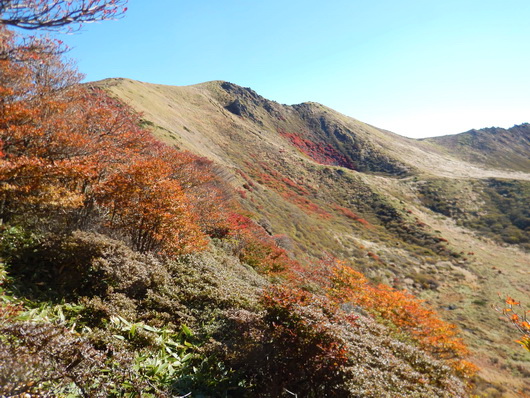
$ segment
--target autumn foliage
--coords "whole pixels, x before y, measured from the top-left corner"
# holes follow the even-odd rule
[[[340,212],[340,213],[348,218],[358,222],[363,225],[367,227],[371,227],[371,224],[366,220],[362,218],[353,212],[349,209],[338,205],[334,205],[333,207]]]
[[[272,384],[288,387],[300,393],[308,393],[312,391],[316,391],[329,396],[340,396],[347,392],[339,390],[345,374],[340,369],[348,363],[348,352],[344,343],[334,332],[328,322],[339,321],[338,311],[331,304],[312,294],[299,289],[275,288],[265,294],[262,300],[267,312],[264,319],[269,334],[268,338],[276,343],[273,362],[281,371],[276,374],[276,380],[271,380]]]
[[[278,246],[273,236],[268,235],[263,228],[250,218],[240,214],[235,213],[231,213],[227,219],[227,229],[225,238],[233,243],[235,252],[243,262],[252,266],[260,272],[267,275],[271,275],[282,274],[294,267],[298,263],[294,260],[290,258],[286,250]]]
[[[101,226],[119,231],[130,239],[133,246],[140,251],[161,250],[174,254],[198,250],[204,247],[206,234],[210,232],[221,217],[211,213],[219,208],[221,190],[216,188],[211,163],[196,156],[160,144],[145,130],[141,129],[138,116],[96,88],[83,87],[76,84],[80,77],[61,62],[60,57],[52,52],[33,54],[26,62],[0,59],[0,140],[2,151],[0,161],[0,216],[7,220],[22,207],[28,215],[40,213],[55,214],[66,222],[78,226],[97,221]],[[200,218],[208,213],[208,222],[201,222]]]
[[[337,303],[349,303],[364,308],[398,328],[400,332],[405,333],[414,340],[426,351],[438,358],[446,360],[456,369],[465,376],[470,376],[476,371],[476,367],[463,359],[468,355],[468,351],[458,333],[456,326],[440,319],[438,314],[423,302],[406,291],[399,291],[383,284],[373,285],[360,273],[347,266],[340,264],[332,270],[333,274],[329,291],[330,298]]]
[[[286,132],[286,131],[280,129],[279,133],[290,141],[293,145],[310,158],[318,163],[325,165],[342,166],[351,169],[355,169],[355,165],[345,156],[329,144],[317,143],[303,137],[299,134]]]
[[[521,335],[520,339],[516,342],[528,351],[530,351],[530,320],[528,317],[530,311],[521,309],[521,303],[508,296],[503,300],[504,304],[502,309],[496,309],[503,314],[506,318],[517,330]]]
[[[308,198],[317,191],[314,188],[307,186],[300,182],[297,182],[276,170],[270,165],[264,162],[258,162],[255,164],[248,163],[247,165],[258,182],[276,191],[281,196],[288,201],[292,203],[305,212],[312,215],[316,215],[324,219],[332,218],[330,214]],[[246,186],[251,187],[250,183],[247,182]]]
[[[319,262],[309,267],[293,269],[290,277],[295,286],[303,286],[322,292],[332,304],[339,308],[344,306],[362,309],[387,326],[409,339],[436,358],[443,360],[464,377],[469,377],[477,371],[476,367],[465,359],[469,353],[460,336],[457,327],[440,319],[439,315],[423,301],[416,298],[406,291],[401,291],[384,284],[373,284],[362,274],[332,256],[328,255]]]

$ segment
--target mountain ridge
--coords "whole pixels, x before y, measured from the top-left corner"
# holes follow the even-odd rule
[[[133,81],[129,79],[108,79],[90,84],[106,87],[117,96],[126,100],[142,85],[152,92],[158,91],[156,100],[146,104],[140,100],[135,101],[139,111],[147,115],[154,116],[155,108],[157,114],[173,113],[169,118],[178,123],[178,116],[170,109],[163,109],[166,105],[160,97],[161,93],[167,98],[175,99],[177,95],[182,95],[181,99],[195,97],[195,101],[201,96],[212,105],[216,102],[215,108],[202,109],[203,115],[210,115],[215,111],[228,112],[239,118],[238,123],[245,119],[255,122],[261,129],[265,124],[271,129],[285,128],[285,124],[278,117],[293,116],[293,112],[299,111],[313,126],[330,115],[337,121],[334,127],[345,130],[359,138],[357,147],[370,141],[377,145],[377,154],[382,154],[396,164],[408,163],[408,168],[416,168],[423,172],[436,174],[447,177],[482,178],[512,178],[530,180],[530,175],[526,167],[513,169],[497,168],[481,163],[474,163],[460,157],[430,139],[412,139],[366,124],[315,102],[308,102],[292,105],[284,105],[265,99],[251,89],[247,89],[224,81],[214,81],[185,86],[158,85]],[[193,139],[183,126],[178,129],[178,135],[187,137],[181,144],[185,146],[193,143]],[[220,161],[224,158],[194,144],[193,152],[201,152]],[[299,120],[293,120],[289,126],[292,131],[307,129],[307,125]],[[252,108],[260,105],[264,106],[267,117],[260,113],[250,114]],[[166,124],[162,122],[158,127],[168,130],[175,127],[175,123]],[[360,171],[370,171],[370,166],[364,164]],[[161,138],[167,141],[167,134],[161,133]],[[362,152],[371,150],[372,144]],[[368,159],[361,153],[360,158]],[[324,136],[321,130],[320,139]],[[250,93],[246,97],[243,93]],[[376,169],[371,171],[383,171]],[[202,110],[198,108],[195,112]]]
[[[530,389],[528,382],[521,374],[530,374],[530,370],[524,363],[524,353],[514,354],[509,329],[499,324],[498,315],[483,306],[495,303],[499,289],[511,295],[529,294],[530,278],[527,268],[530,258],[525,230],[530,224],[524,205],[530,198],[530,175],[525,166],[511,168],[467,159],[433,139],[412,139],[369,125],[314,102],[292,105],[282,105],[264,98],[254,91],[223,81],[215,81],[179,87],[112,79],[94,83],[141,113],[145,125],[162,141],[208,158],[220,165],[220,173],[235,189],[243,206],[259,217],[258,221],[273,236],[281,236],[282,244],[291,248],[296,257],[320,257],[326,252],[352,263],[373,280],[383,282],[398,289],[406,289],[423,298],[440,310],[447,319],[461,325],[466,341],[474,351],[474,361],[483,367],[481,389],[505,390],[503,397],[516,397],[515,390]]]

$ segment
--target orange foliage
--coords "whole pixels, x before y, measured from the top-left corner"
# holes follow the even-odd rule
[[[75,84],[80,79],[52,50],[36,54],[25,62],[0,58],[0,153],[0,217],[9,218],[8,209],[51,213],[70,214],[78,220],[97,216],[106,219],[107,225],[128,236],[135,248],[141,251],[159,249],[173,254],[198,250],[206,246],[205,234],[212,233],[222,223],[225,197],[220,183],[215,178],[211,162],[186,152],[181,152],[158,143],[148,131],[139,127],[140,117],[96,88],[88,89]],[[2,45],[15,46],[12,40]]]
[[[405,291],[399,291],[383,284],[372,286],[363,275],[349,267],[339,263],[333,270],[332,284],[329,293],[330,298],[337,303],[351,303],[362,307],[394,325],[401,331],[406,333],[421,345],[423,349],[441,359],[447,360],[462,376],[469,376],[475,372],[475,366],[463,360],[468,355],[468,351],[458,333],[456,326],[441,320],[434,310],[429,307],[422,301]]]
[[[238,245],[237,249],[240,260],[254,267],[259,271],[266,274],[279,274],[292,268],[297,266],[298,263],[290,258],[286,250],[277,246],[275,239],[266,233],[265,230],[249,218],[239,214],[231,213],[227,220],[227,237],[235,241]]]
[[[57,149],[70,139],[63,127],[64,121],[53,116],[64,111],[67,105],[64,100],[65,94],[63,83],[75,81],[77,77],[74,73],[65,73],[57,56],[49,55],[23,53],[25,59],[15,62],[5,57],[0,57],[0,139],[3,151],[0,161],[0,172],[2,182],[0,189],[5,201],[8,194],[11,200],[25,200],[29,203],[45,200],[52,202],[61,202],[61,198],[78,182],[78,168],[65,159],[62,152]],[[3,31],[1,47],[5,51],[14,46],[14,37],[11,33]],[[62,203],[66,205],[79,205],[79,198],[70,197]],[[59,187],[52,182],[58,179],[69,182]],[[54,154],[54,162],[50,162],[48,154]],[[62,83],[58,83],[60,74],[64,74]],[[51,135],[56,135],[57,139],[52,139]]]
[[[285,325],[271,321],[272,334],[286,341],[293,330],[287,322],[296,321],[296,331],[303,339],[300,343],[302,348],[317,345],[315,368],[320,362],[333,369],[345,362],[346,357],[339,342],[327,339],[324,321],[298,317],[295,311],[310,310],[310,301],[317,298],[298,289],[309,280],[326,292],[331,303],[320,302],[318,308],[332,319],[338,306],[344,303],[353,303],[367,309],[408,334],[426,350],[449,362],[464,375],[473,368],[462,360],[467,352],[460,339],[456,337],[456,327],[440,320],[433,311],[411,295],[383,285],[371,286],[363,275],[346,266],[330,261],[324,262],[310,274],[287,254],[264,229],[247,217],[228,211],[227,196],[209,161],[185,152],[180,152],[156,142],[147,131],[139,128],[139,117],[97,89],[86,89],[73,84],[80,78],[51,53],[43,52],[22,63],[0,57],[0,217],[9,217],[8,209],[38,211],[71,213],[78,217],[102,219],[105,225],[119,231],[127,236],[137,250],[160,250],[170,254],[179,254],[203,249],[208,235],[232,240],[240,259],[265,274],[289,277],[296,289],[277,291],[274,296],[264,296],[264,302],[270,313],[285,316]],[[325,217],[331,216],[303,196],[310,192],[303,186],[277,172],[266,165],[261,165],[266,173],[260,173],[263,182],[306,211]],[[326,161],[343,162],[336,153],[303,140],[306,150],[324,156]],[[347,216],[359,222],[366,222],[352,214],[338,208]],[[13,39],[2,46],[15,46]]]
[[[422,301],[405,291],[398,291],[384,284],[374,285],[361,273],[344,264],[339,260],[330,255],[326,255],[322,260],[307,267],[303,267],[299,264],[289,270],[288,276],[295,290],[301,286],[311,289],[309,291],[320,290],[325,294],[329,301],[339,308],[344,304],[350,304],[362,308],[391,327],[395,328],[397,333],[403,333],[420,345],[422,349],[436,357],[446,361],[461,377],[471,377],[477,370],[476,366],[464,359],[468,356],[468,351],[458,333],[456,326],[441,320],[436,312]]]
[[[119,173],[111,175],[105,182],[98,192],[97,202],[109,210],[109,222],[112,227],[125,231],[131,236],[134,247],[140,251],[147,251],[162,247],[170,254],[179,254],[185,252],[194,251],[204,248],[206,241],[196,222],[196,216],[192,213],[186,197],[179,183],[175,180],[170,178],[172,167],[160,159],[153,158],[137,160],[127,166]]]
[[[521,303],[508,296],[504,300],[504,308],[497,310],[503,313],[506,318],[522,335],[517,342],[524,348],[528,351],[530,351],[530,320],[529,316],[530,312],[529,310],[525,311],[521,309]]]

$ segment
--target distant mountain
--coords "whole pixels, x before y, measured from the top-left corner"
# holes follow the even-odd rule
[[[460,134],[424,139],[429,142],[444,148],[452,155],[464,160],[492,167],[524,171],[530,173],[530,123],[525,123],[520,125],[516,125],[508,129],[494,127],[477,130],[472,130]]]
[[[143,122],[162,141],[213,160],[218,164],[218,174],[235,188],[242,205],[255,215],[259,225],[297,257],[307,259],[334,256],[354,265],[374,281],[386,283],[398,289],[406,289],[425,299],[462,328],[465,340],[473,351],[473,358],[483,369],[477,389],[492,396],[517,397],[517,391],[530,391],[530,356],[516,347],[512,330],[499,320],[491,305],[498,301],[497,292],[523,298],[530,297],[530,209],[530,125],[525,124],[508,129],[475,130],[457,135],[419,140],[410,139],[366,124],[317,103],[284,105],[266,99],[252,90],[222,80],[182,87],[158,85],[123,79],[108,79],[94,84],[106,89],[109,94],[122,100],[142,114]]]

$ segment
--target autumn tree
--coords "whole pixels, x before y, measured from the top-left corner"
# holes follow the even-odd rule
[[[112,174],[100,189],[98,202],[108,209],[108,215],[110,226],[125,232],[131,237],[134,248],[140,251],[148,251],[156,249],[160,249],[172,254],[179,254],[202,249],[206,243],[204,234],[199,229],[196,216],[191,210],[190,203],[177,180],[171,178],[171,165],[155,157],[130,162],[121,172]]]
[[[62,196],[62,192],[51,189],[50,181],[60,175],[66,180],[75,172],[75,168],[65,167],[64,159],[55,158],[53,164],[48,152],[55,150],[53,145],[48,147],[52,134],[61,129],[60,122],[55,116],[66,108],[67,85],[77,82],[78,78],[74,72],[65,74],[57,55],[27,54],[24,61],[0,58],[0,139],[2,143],[3,153],[0,162],[0,171],[3,177],[0,189],[2,197],[2,210],[5,210],[6,201],[17,201],[25,198],[28,204],[35,198],[31,192],[37,192],[45,198],[49,192],[52,196]],[[5,43],[6,47],[16,48],[14,35],[10,34],[9,41]],[[39,190],[34,189],[39,186]]]
[[[88,225],[110,227],[129,240],[136,249],[143,251],[160,250],[175,254],[201,249],[205,243],[205,235],[215,230],[225,220],[221,215],[225,198],[212,169],[212,163],[187,152],[178,151],[156,141],[147,130],[140,128],[140,116],[98,88],[78,85],[79,75],[68,65],[62,62],[60,55],[53,52],[35,53],[23,62],[10,59],[0,59],[0,142],[2,152],[0,156],[0,216],[5,220],[22,212],[28,217],[55,217],[54,225],[59,228],[81,228]],[[14,37],[9,44],[16,47]]]

